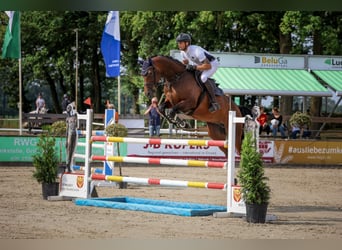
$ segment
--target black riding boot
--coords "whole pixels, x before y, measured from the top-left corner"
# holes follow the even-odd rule
[[[209,100],[210,104],[209,108],[209,112],[213,113],[214,112],[220,109],[220,104],[216,102],[216,98],[215,96],[214,89],[211,83],[208,79],[204,84],[209,94]]]

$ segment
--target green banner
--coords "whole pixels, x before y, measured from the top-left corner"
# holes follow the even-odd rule
[[[0,162],[32,162],[32,155],[36,154],[37,149],[36,145],[40,137],[12,136],[0,136]],[[66,162],[66,157],[65,138],[61,138],[57,137],[56,142],[57,154],[61,162]],[[101,148],[92,147],[92,155],[103,155],[105,151]],[[126,144],[120,144],[120,155],[127,155]],[[85,148],[81,146],[76,147],[76,152],[80,154],[85,154]],[[79,138],[78,141],[81,142],[85,142],[85,138]],[[77,159],[77,162],[82,162],[85,160]],[[97,142],[94,144],[103,144],[103,142]]]

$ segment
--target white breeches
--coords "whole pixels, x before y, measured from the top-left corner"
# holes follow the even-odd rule
[[[204,84],[206,82],[208,78],[212,76],[216,71],[219,65],[218,61],[215,60],[211,62],[211,69],[203,71],[201,75],[201,80]]]

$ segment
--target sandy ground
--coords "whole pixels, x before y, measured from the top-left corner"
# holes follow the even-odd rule
[[[342,239],[342,168],[285,168],[267,167],[266,172],[272,192],[268,213],[277,216],[277,220],[263,224],[250,224],[241,218],[216,218],[212,216],[190,217],[92,207],[77,206],[71,201],[47,201],[42,199],[41,185],[32,178],[33,167],[3,167],[0,172],[0,239],[111,239],[115,238],[126,239]],[[97,191],[100,197],[109,197],[122,195],[176,201],[183,201],[209,204],[226,205],[226,192],[219,190],[211,190],[191,188],[187,189],[128,185],[127,189],[119,189],[115,187],[98,187]],[[181,167],[162,167],[146,166],[141,167],[127,166],[123,167],[123,174],[127,176],[198,181],[226,182],[226,174],[224,169],[212,169]]]

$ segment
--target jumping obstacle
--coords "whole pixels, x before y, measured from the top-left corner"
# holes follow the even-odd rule
[[[133,138],[115,137],[97,136],[93,136],[92,135],[91,140],[92,141],[114,142],[121,143],[125,142],[128,143],[145,144],[156,145],[163,145],[168,144],[168,145],[201,146],[214,146],[227,148],[228,144],[227,145],[227,141],[217,140],[196,140],[174,139],[170,139],[148,138]]]
[[[139,178],[135,177],[113,176],[109,176],[98,174],[92,174],[91,177],[92,180],[115,181],[113,182],[124,182],[143,185],[154,185],[172,187],[184,187],[182,188],[191,187],[197,188],[216,189],[225,190],[227,186],[223,183],[203,182],[186,181],[174,180],[159,179],[153,178]]]
[[[186,160],[170,159],[158,158],[136,157],[105,156],[101,156],[93,155],[92,158],[93,161],[109,161],[129,163],[145,164],[168,165],[187,166],[200,167],[223,168],[227,168],[227,162],[204,161],[196,160]],[[227,141],[213,140],[192,140],[170,139],[148,138],[131,138],[117,137],[95,136],[91,136],[91,142],[102,141],[102,142],[133,143],[139,144],[160,145],[173,145],[196,146],[214,146],[227,148],[228,146]]]
[[[132,157],[110,156],[101,156],[93,155],[95,156],[91,156],[91,160],[94,161],[110,161],[128,163],[146,164],[163,165],[169,165],[186,166],[199,167],[220,168],[225,168],[227,164],[226,162],[205,161],[197,160],[190,160],[172,159],[158,158],[136,157]]]
[[[71,188],[78,191],[72,193],[72,197],[81,198],[75,200],[75,204],[80,205],[85,203],[84,197],[87,201],[87,205],[92,205],[99,206],[95,199],[89,199],[91,196],[91,190],[95,183],[103,185],[106,183],[118,183],[122,182],[129,183],[134,183],[140,185],[156,185],[174,187],[184,187],[218,189],[227,190],[227,205],[225,212],[217,211],[213,216],[218,217],[229,216],[233,214],[245,214],[245,205],[241,199],[237,200],[233,200],[233,193],[239,193],[240,187],[234,186],[235,156],[235,147],[231,146],[235,144],[235,129],[237,123],[245,123],[245,118],[236,118],[234,110],[229,113],[229,132],[227,141],[203,140],[189,140],[157,139],[134,138],[112,137],[107,137],[102,135],[94,134],[91,129],[92,119],[92,110],[88,110],[85,117],[87,126],[86,125],[85,160],[85,173],[81,175],[75,174],[75,183],[79,183]],[[91,173],[90,161],[106,161],[154,164],[160,164],[202,167],[206,167],[227,168],[227,183],[213,183],[189,181],[171,180],[165,180],[150,178],[141,178],[117,176]],[[184,145],[211,146],[226,147],[228,150],[227,162],[217,162],[189,160],[161,159],[155,158],[108,156],[100,156],[92,155],[91,144],[96,141],[109,142],[143,143],[150,144],[163,144]],[[138,205],[134,203],[134,208]],[[138,204],[143,206],[144,204]]]

